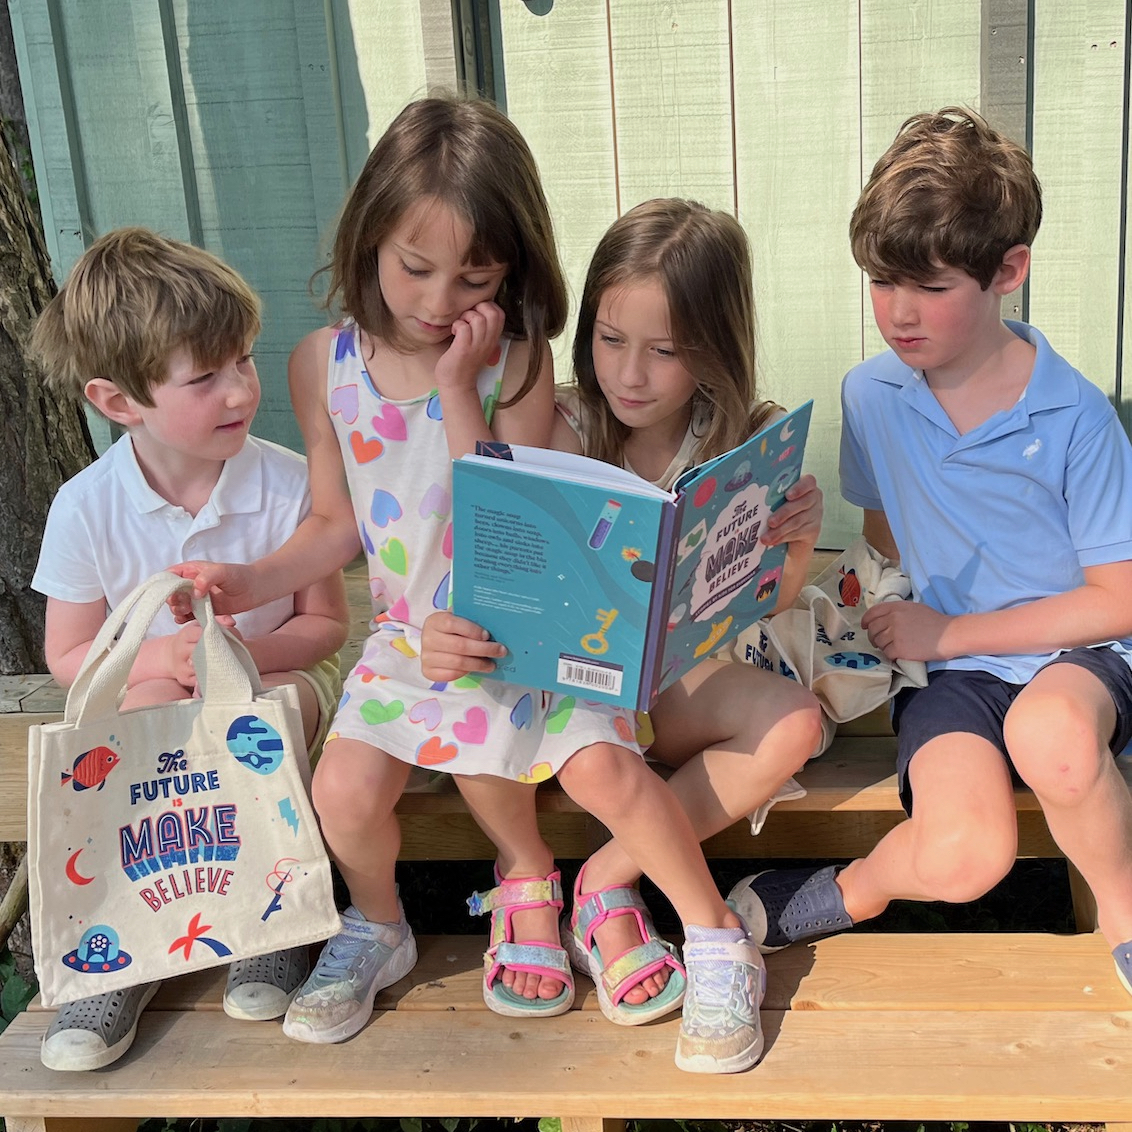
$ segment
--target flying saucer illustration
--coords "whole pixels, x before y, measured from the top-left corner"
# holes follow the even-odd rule
[[[85,931],[77,948],[62,957],[62,962],[73,969],[84,973],[99,974],[121,969],[132,963],[132,956],[121,949],[118,932],[107,924],[92,925]]]

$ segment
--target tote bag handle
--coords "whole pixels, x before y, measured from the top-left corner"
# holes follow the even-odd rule
[[[91,646],[67,698],[64,718],[67,723],[82,724],[116,713],[126,689],[128,677],[152,621],[172,594],[192,588],[192,581],[162,571],[136,587],[108,616]],[[216,621],[209,598],[193,598],[193,611],[203,630],[192,655],[202,698],[223,702],[249,702],[262,691],[256,666],[243,643],[225,632]]]

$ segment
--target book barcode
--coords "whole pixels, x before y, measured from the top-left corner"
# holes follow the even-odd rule
[[[557,679],[560,684],[606,692],[616,696],[621,694],[623,675],[623,670],[621,666],[588,661],[574,656],[560,655],[558,660]]]

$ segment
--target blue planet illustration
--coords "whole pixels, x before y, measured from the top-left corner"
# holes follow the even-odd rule
[[[881,662],[879,657],[872,654],[859,652],[838,652],[830,655],[825,658],[826,663],[832,666],[850,669],[867,669],[878,666]]]
[[[132,956],[121,949],[118,932],[107,924],[92,925],[84,933],[77,948],[62,957],[62,962],[73,969],[84,973],[99,974],[126,968],[132,961]]]
[[[284,743],[278,732],[264,720],[254,715],[245,715],[236,718],[229,727],[226,738],[228,748],[238,762],[260,775],[268,775],[274,772],[283,761]]]

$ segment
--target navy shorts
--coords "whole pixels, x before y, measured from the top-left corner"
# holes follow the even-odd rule
[[[915,753],[933,738],[958,732],[975,734],[998,748],[1009,763],[1003,737],[1003,722],[1008,709],[1026,685],[1011,683],[985,671],[948,669],[929,672],[927,688],[907,688],[897,693],[893,705],[893,726],[898,736],[897,771],[900,800],[907,814],[912,813],[912,794],[907,770]],[[1061,663],[1075,664],[1088,670],[1101,681],[1113,699],[1118,720],[1109,744],[1115,756],[1132,741],[1132,671],[1122,656],[1109,647],[1078,647],[1061,654],[1043,667]],[[1012,776],[1019,781],[1012,766]]]

